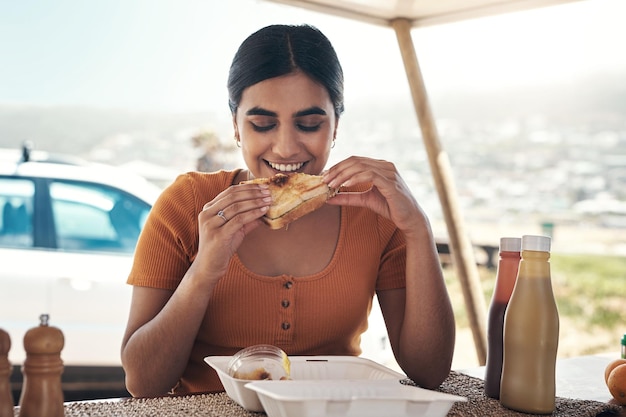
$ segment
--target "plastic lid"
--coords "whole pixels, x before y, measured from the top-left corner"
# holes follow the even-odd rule
[[[521,246],[522,250],[550,252],[551,238],[547,236],[531,235],[523,235],[521,241],[522,239]]]
[[[515,237],[504,237],[500,238],[500,251],[515,252],[520,252],[521,248],[521,238]]]
[[[277,380],[289,378],[290,374],[290,361],[286,353],[281,349],[272,345],[258,344],[242,349],[233,356],[228,365],[228,374],[234,378],[238,379],[255,380],[265,380],[263,379]]]
[[[622,339],[621,338],[621,343],[622,345],[626,345],[626,335],[625,333]]]

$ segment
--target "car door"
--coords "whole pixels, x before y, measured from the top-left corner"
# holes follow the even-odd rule
[[[0,250],[5,261],[0,269],[0,277],[3,289],[0,296],[0,327],[9,327],[14,344],[21,345],[21,339],[27,329],[37,324],[39,315],[45,313],[50,315],[50,323],[64,331],[65,345],[62,355],[66,364],[111,365],[119,364],[119,350],[129,308],[131,289],[125,282],[131,266],[134,249],[139,233],[150,208],[149,204],[121,190],[100,184],[77,181],[20,178],[19,188],[26,201],[29,239],[15,237],[5,242]],[[23,349],[13,349],[10,357],[13,362],[24,360]],[[14,206],[19,202],[15,196],[4,198]],[[6,179],[0,179],[0,195],[4,183]]]

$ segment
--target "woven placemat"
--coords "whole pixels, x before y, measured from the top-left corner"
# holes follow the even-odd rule
[[[65,417],[242,417],[258,417],[266,414],[246,411],[223,392],[221,393],[153,398],[131,398],[111,401],[107,400],[71,402],[65,404]],[[486,396],[483,391],[483,380],[453,371],[437,391],[466,397],[468,401],[454,403],[447,417],[523,417],[534,416],[504,408],[499,402]],[[556,410],[551,416],[558,417],[589,417],[619,415],[622,408],[618,406],[594,401],[556,397]],[[402,380],[402,384],[415,386],[411,380]],[[15,416],[19,415],[17,406]]]
[[[467,397],[467,402],[456,402],[448,413],[448,417],[523,417],[533,416],[537,414],[530,414],[513,411],[502,406],[499,401],[486,396],[484,392],[484,384],[481,379],[469,376],[452,370],[449,376],[437,391]],[[620,406],[589,400],[573,399],[556,397],[556,409],[552,416],[557,417],[589,417],[619,415],[621,411]],[[401,382],[408,385],[415,385],[409,379]]]
[[[237,404],[223,392],[212,394],[203,394],[188,396],[179,396],[152,398],[132,398],[115,401],[101,401],[66,403],[65,408],[65,417],[221,417],[225,416],[232,417],[257,417],[262,416],[266,414],[249,412]]]

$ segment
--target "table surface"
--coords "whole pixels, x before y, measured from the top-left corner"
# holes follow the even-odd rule
[[[617,354],[593,355],[561,359],[557,361],[556,376],[556,396],[564,398],[596,401],[604,403],[616,404],[612,398],[604,381],[604,369],[611,360],[617,358]],[[112,399],[71,402],[66,403],[66,412],[79,410],[82,406],[93,411],[95,403],[100,403],[104,408],[109,407],[108,411],[113,411],[111,407],[115,408],[115,404],[128,403],[128,399],[110,398]],[[222,408],[226,403],[228,408],[233,406],[227,403],[231,402],[225,394],[221,393],[207,396],[200,396],[192,401],[197,402],[207,402],[204,406]],[[484,378],[484,367],[473,367],[475,368],[461,369],[457,370],[457,374],[463,374],[480,379]],[[254,413],[246,412],[243,408],[237,407],[242,416],[259,415]],[[169,402],[174,401],[185,401],[183,397],[173,400],[163,396],[163,401]],[[160,409],[156,403],[151,403],[160,399],[150,399],[145,402],[147,408],[149,403]],[[626,407],[622,407],[618,417],[626,417]],[[84,416],[101,415],[80,412],[76,415]],[[216,413],[212,413],[206,415],[221,415],[217,409]],[[134,404],[138,405],[143,403],[130,400]],[[142,410],[141,415],[151,410]],[[232,407],[228,414],[232,416]],[[19,406],[15,410],[17,416]]]
[[[619,358],[619,353],[608,353],[610,354],[592,355],[558,359],[556,367],[556,396],[566,398],[576,398],[596,401],[608,403],[615,403],[606,385],[604,378],[604,371],[606,367],[611,360]],[[485,366],[458,370],[461,372],[474,377],[484,379]],[[626,407],[624,407],[620,416],[626,417]]]
[[[556,366],[556,395],[565,398],[578,398],[603,402],[609,402],[612,398],[604,380],[604,370],[610,361],[619,357],[618,354],[607,354],[605,355],[593,355],[559,359]],[[466,369],[462,369],[458,372],[461,372],[484,380],[485,366]]]

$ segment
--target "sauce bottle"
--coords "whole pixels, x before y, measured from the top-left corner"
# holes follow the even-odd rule
[[[11,346],[11,342],[9,334],[1,328],[0,330],[0,417],[14,417],[13,398],[10,385],[10,376],[12,372],[12,368],[8,358],[8,353]]]
[[[626,334],[624,334],[621,340],[621,357],[622,359],[626,359]]]
[[[542,414],[549,414],[554,411],[556,394],[555,375],[559,333],[559,316],[552,288],[549,259],[551,238],[544,236],[524,235],[522,239],[519,271],[511,298],[505,314],[504,331],[504,346],[500,396],[500,403],[507,408],[527,413]]]
[[[488,343],[484,384],[484,390],[486,395],[492,398],[499,399],[503,354],[503,331],[505,312],[513,290],[517,276],[520,259],[521,243],[521,238],[513,237],[501,237],[499,248],[499,258],[494,289],[488,313],[487,333]]]
[[[64,417],[63,394],[61,384],[61,375],[63,371],[63,364],[60,353],[64,345],[64,337],[62,332],[57,328],[48,325],[48,315],[44,314],[40,316],[40,325],[27,331],[24,337],[24,348],[26,352],[26,358],[22,367],[23,383],[19,404],[19,417]]]

